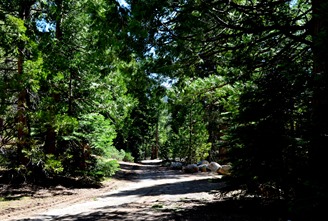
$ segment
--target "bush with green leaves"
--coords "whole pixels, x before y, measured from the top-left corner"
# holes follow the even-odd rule
[[[91,113],[82,116],[79,122],[79,128],[78,132],[75,132],[75,135],[85,142],[89,149],[88,151],[91,152],[88,155],[90,159],[94,158],[93,159],[90,166],[92,169],[90,174],[98,177],[103,176],[111,176],[118,170],[119,166],[116,160],[121,160],[125,157],[125,152],[117,150],[113,145],[113,140],[116,136],[115,128],[112,124],[110,120],[106,119],[103,115],[96,113]]]
[[[59,174],[63,172],[64,170],[64,169],[60,160],[56,159],[56,158],[53,154],[49,154],[47,155],[46,156],[46,160],[44,164],[44,170],[49,171],[55,174]]]
[[[128,162],[134,162],[134,157],[133,157],[131,152],[125,152],[125,154],[123,160],[123,161]]]
[[[98,157],[96,166],[91,170],[89,174],[94,177],[101,179],[104,177],[109,177],[115,174],[120,168],[119,163],[118,164],[117,160],[112,160],[101,158],[99,158]]]
[[[116,136],[116,132],[114,126],[109,119],[106,119],[103,115],[96,113],[92,113],[84,115],[80,118],[79,124],[80,128],[77,134],[83,138],[88,142],[92,149],[93,154],[107,158],[111,158],[119,160],[123,159],[124,153],[117,150],[113,145],[113,140]]]

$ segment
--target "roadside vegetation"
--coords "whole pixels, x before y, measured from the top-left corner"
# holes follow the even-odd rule
[[[308,1],[298,0],[289,1],[223,0],[162,1],[156,0],[97,1],[87,0],[1,0],[0,8],[0,182],[8,184],[40,183],[55,179],[76,179],[96,183],[114,175],[119,169],[118,161],[138,162],[143,159],[162,159],[166,161],[179,161],[188,164],[204,160],[232,165],[232,173],[229,179],[231,185],[251,192],[286,199],[290,210],[297,211],[307,208],[310,212],[320,210],[328,197],[325,171],[328,141],[328,76],[327,19],[328,3],[317,0]]]

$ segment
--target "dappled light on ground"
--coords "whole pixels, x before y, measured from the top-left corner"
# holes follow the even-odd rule
[[[7,220],[16,221],[46,221],[50,220],[61,221],[65,221],[124,220],[130,221],[153,220],[219,220],[282,220],[285,216],[285,211],[281,210],[281,205],[277,204],[276,208],[263,205],[259,199],[251,198],[245,200],[221,197],[221,190],[227,186],[220,175],[209,172],[188,174],[175,170],[169,170],[160,166],[136,164],[132,163],[121,163],[122,169],[118,175],[118,186],[111,190],[95,196],[87,201],[63,205],[30,215],[15,217]]]

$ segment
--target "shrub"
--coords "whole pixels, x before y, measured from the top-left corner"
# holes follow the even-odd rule
[[[99,159],[97,164],[93,172],[92,170],[92,175],[98,178],[109,177],[115,174],[120,168],[119,163],[118,164],[117,160],[105,160]]]
[[[124,155],[123,161],[128,162],[134,162],[134,158],[130,152],[125,152],[125,157]]]

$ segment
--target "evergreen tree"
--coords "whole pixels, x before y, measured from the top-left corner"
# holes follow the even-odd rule
[[[1,64],[1,86],[5,92],[1,97],[1,148],[3,148],[1,162],[10,168],[20,172],[23,176],[42,178],[42,176],[67,175],[94,175],[98,177],[113,174],[117,168],[118,164],[108,159],[121,159],[125,156],[123,151],[119,152],[113,145],[113,141],[135,102],[132,97],[127,95],[126,78],[135,65],[134,58],[124,51],[124,38],[128,35],[124,30],[126,19],[126,14],[116,1],[77,1],[56,0],[52,1],[7,1],[1,2]],[[8,130],[13,127],[17,130]]]
[[[1,41],[0,45],[1,57],[1,88],[3,92],[1,95],[1,111],[0,116],[2,124],[1,127],[1,141],[4,155],[2,157],[8,166],[20,174],[24,174],[33,167],[33,163],[27,153],[33,150],[35,142],[31,137],[31,130],[33,106],[33,98],[39,88],[39,80],[44,78],[45,73],[41,70],[42,64],[42,59],[37,47],[36,26],[36,20],[38,15],[36,11],[35,5],[38,1],[31,1],[23,0],[21,1],[2,1],[0,5]]]
[[[324,189],[326,182],[323,178],[327,141],[327,97],[323,94],[327,94],[326,51],[327,5],[326,1],[206,1],[153,1],[149,3],[141,1],[131,1],[131,7],[148,9],[149,22],[142,16],[144,26],[156,24],[158,30],[149,29],[150,36],[146,38],[156,51],[158,70],[172,77],[178,77],[180,82],[184,81],[185,76],[204,78],[212,74],[225,76],[227,83],[233,85],[238,84],[241,95],[238,100],[240,107],[237,106],[233,114],[234,120],[223,136],[231,142],[231,150],[247,154],[236,154],[235,168],[239,175],[243,174],[251,186],[259,181],[283,189],[285,196],[292,197],[296,194],[298,198],[313,196],[318,200],[326,197]],[[250,168],[246,167],[250,161],[255,164]],[[289,182],[293,187],[283,185]],[[222,72],[222,68],[227,70]]]

